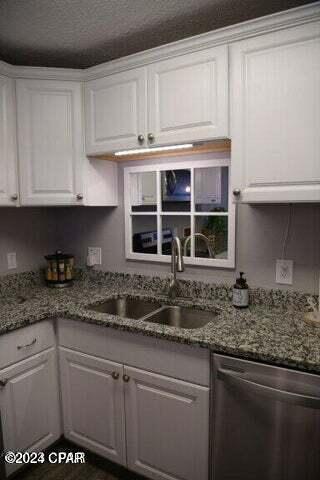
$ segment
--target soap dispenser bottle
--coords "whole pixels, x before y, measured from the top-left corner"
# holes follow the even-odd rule
[[[240,277],[237,278],[233,288],[233,306],[237,308],[247,308],[249,304],[249,288],[246,280],[243,276],[245,272],[240,272]]]

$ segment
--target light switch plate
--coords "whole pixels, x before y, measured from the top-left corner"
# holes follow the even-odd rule
[[[277,260],[276,263],[276,283],[281,284],[292,285],[293,283],[293,261],[291,260],[285,260],[281,259],[283,260]]]
[[[17,267],[17,265],[16,252],[10,252],[12,253],[7,253],[7,259],[8,269],[16,269]]]
[[[102,261],[101,247],[88,247],[88,257],[90,260],[90,265],[101,265]]]

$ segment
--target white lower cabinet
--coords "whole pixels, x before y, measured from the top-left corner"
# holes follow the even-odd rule
[[[60,347],[60,360],[64,431],[65,437],[74,442],[120,464],[126,465],[124,407],[122,373],[123,369],[122,365],[82,353],[71,351]]]
[[[0,371],[0,377],[2,384],[0,391],[0,404],[4,451],[17,451],[21,452],[42,451],[60,437],[61,431],[59,400],[59,390],[56,363],[56,348],[52,348],[14,364]],[[6,464],[6,474],[9,475],[22,466],[21,464]]]
[[[168,347],[167,358],[160,346],[151,348],[154,339],[143,339],[150,347],[147,364],[154,367],[156,358],[160,359],[158,373],[147,371],[139,367],[146,364],[146,355],[143,362],[139,357],[140,336],[126,334],[126,332],[110,332],[105,337],[105,330],[100,329],[99,337],[97,327],[85,325],[85,354],[60,345],[59,350],[62,400],[65,437],[77,444],[116,462],[153,480],[208,480],[209,426],[209,385],[200,385],[163,374],[171,363],[172,358]],[[68,344],[70,339],[74,347],[81,345],[81,325],[76,333],[68,321],[59,323],[59,340]],[[196,365],[208,366],[201,354],[190,348],[189,354]],[[175,359],[176,375],[179,375],[179,360],[185,352],[177,347]],[[136,367],[125,365],[130,356]],[[109,355],[112,350],[111,358],[118,362],[100,357]],[[196,366],[191,374],[196,382]],[[74,331],[73,339],[68,337],[68,332]]]
[[[127,456],[128,468],[144,475],[151,479],[165,479],[204,480],[208,478],[208,446],[209,404],[209,388],[133,368],[125,367],[125,395],[127,446]]]

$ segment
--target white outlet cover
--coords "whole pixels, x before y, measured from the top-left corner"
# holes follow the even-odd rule
[[[89,262],[91,266],[96,265],[101,265],[102,261],[101,247],[88,247],[88,257],[90,260],[90,262]]]
[[[293,284],[293,261],[291,260],[285,260],[281,259],[276,261],[276,283],[280,284],[291,285]]]
[[[12,253],[7,253],[7,259],[8,269],[16,269],[17,267],[17,265],[16,252],[10,252]]]

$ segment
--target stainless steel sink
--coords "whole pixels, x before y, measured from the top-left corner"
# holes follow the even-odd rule
[[[143,319],[146,321],[154,323],[188,329],[195,329],[203,327],[208,323],[214,319],[216,313],[202,310],[185,307],[175,306],[165,306],[160,309],[154,313]]]
[[[160,303],[145,300],[137,298],[124,297],[110,299],[101,304],[88,306],[88,309],[98,312],[116,315],[129,318],[135,319],[139,319],[142,317],[144,317],[152,312],[157,310],[161,307]]]

